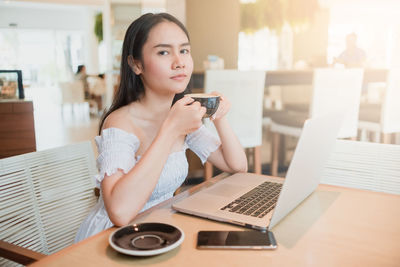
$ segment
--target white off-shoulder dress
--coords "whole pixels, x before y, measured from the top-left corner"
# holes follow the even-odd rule
[[[143,211],[173,196],[174,191],[184,182],[188,172],[188,164],[185,152],[187,148],[191,149],[201,160],[203,164],[207,160],[208,156],[218,148],[220,144],[219,138],[212,133],[203,125],[196,131],[186,136],[182,150],[170,154],[160,175],[159,180],[152,194],[142,210]],[[121,170],[125,173],[129,172],[141,158],[135,155],[140,145],[140,141],[134,134],[126,132],[117,128],[109,128],[102,131],[101,135],[94,138],[98,148],[99,155],[97,159],[97,165],[100,173],[95,177],[97,187],[100,187],[105,175],[109,176]],[[101,231],[114,226],[107,214],[102,196],[100,195],[99,200],[87,217],[82,223],[76,235],[75,242],[78,242]]]

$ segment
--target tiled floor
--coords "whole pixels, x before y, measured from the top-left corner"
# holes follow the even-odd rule
[[[55,87],[43,87],[41,88],[26,88],[26,95],[28,100],[33,100],[34,106],[35,133],[36,137],[36,145],[38,151],[88,140],[92,141],[94,150],[97,154],[97,149],[95,149],[94,138],[96,135],[98,126],[99,118],[89,116],[88,108],[87,104],[75,105],[76,106],[69,105],[61,106],[59,89]]]

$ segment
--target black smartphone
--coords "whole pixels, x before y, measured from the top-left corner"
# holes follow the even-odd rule
[[[273,233],[269,231],[265,232],[257,231],[198,231],[197,248],[200,249],[276,249],[277,247],[276,241]]]

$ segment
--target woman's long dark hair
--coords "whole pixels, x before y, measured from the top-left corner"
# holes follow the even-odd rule
[[[183,30],[189,41],[189,35],[184,25],[177,19],[171,15],[166,13],[159,13],[157,14],[147,13],[135,20],[128,28],[124,39],[122,51],[120,75],[120,82],[119,87],[115,95],[111,106],[103,116],[100,123],[99,130],[100,135],[105,120],[112,112],[132,102],[137,101],[141,98],[144,93],[144,87],[140,75],[136,75],[128,63],[128,57],[130,56],[136,60],[140,60],[143,66],[142,54],[142,50],[145,43],[147,41],[148,35],[152,28],[163,21],[168,21],[174,23]]]

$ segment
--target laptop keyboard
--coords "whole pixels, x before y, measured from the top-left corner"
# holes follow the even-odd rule
[[[264,217],[267,214],[275,207],[278,197],[282,187],[282,184],[278,183],[268,182],[264,182],[250,191],[233,201],[220,210],[226,210],[230,212],[247,215],[260,218]]]

